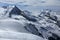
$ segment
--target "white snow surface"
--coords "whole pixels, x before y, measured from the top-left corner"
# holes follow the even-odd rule
[[[16,32],[12,31],[0,30],[0,40],[46,40],[42,38],[32,34],[24,33]]]

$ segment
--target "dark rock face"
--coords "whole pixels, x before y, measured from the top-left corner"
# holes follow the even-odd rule
[[[49,37],[48,40],[55,40],[53,37]]]
[[[21,14],[21,10],[15,6],[11,11],[9,14],[9,17],[13,16],[12,15],[12,14],[16,15],[20,15]]]
[[[27,20],[35,22],[38,20],[33,16],[27,15],[25,14],[23,14],[21,15],[27,19]]]
[[[49,12],[44,15],[50,18],[49,19],[56,21],[57,21],[57,16],[50,16],[50,13]]]
[[[60,21],[57,21],[56,26],[57,24],[60,28]]]
[[[60,40],[60,38],[57,34],[53,33],[52,34],[52,38],[53,36],[56,40]]]
[[[31,15],[27,15],[30,14],[28,11],[25,11],[25,14],[23,10],[22,12],[18,7],[15,6],[11,11],[9,14],[9,18],[10,17],[13,15],[20,15],[27,19],[27,20],[35,22],[37,21],[35,17]],[[26,14],[27,13],[29,14]]]
[[[45,27],[44,28],[43,27],[40,28],[40,32],[43,36],[44,37],[44,35],[45,35],[45,37],[47,37],[48,40],[60,40],[60,36],[58,36],[56,33],[48,32],[50,30],[52,31],[50,27],[49,28],[45,28]],[[49,34],[51,34],[50,36]],[[50,29],[49,28],[50,28]],[[48,30],[47,29],[48,29]],[[45,34],[46,34],[46,35]]]
[[[44,15],[48,17],[50,16],[50,13],[48,12]]]
[[[36,28],[34,24],[29,24],[25,26],[25,29],[33,34],[43,37],[42,34],[39,33],[37,28]]]
[[[36,17],[30,14],[30,12],[24,11],[26,12],[23,11],[21,15],[25,18],[30,21],[36,22],[37,21]]]
[[[56,16],[53,16],[49,18],[53,20],[56,21],[57,21],[57,17]]]

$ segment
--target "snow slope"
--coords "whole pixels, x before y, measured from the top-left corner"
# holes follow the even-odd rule
[[[16,32],[10,31],[0,30],[0,40],[46,40],[42,38],[32,34],[24,33]]]

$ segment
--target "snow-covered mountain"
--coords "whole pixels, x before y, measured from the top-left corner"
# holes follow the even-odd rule
[[[57,15],[56,11],[50,10],[51,9],[46,9],[42,10],[44,9],[38,11],[38,9],[36,12],[35,8],[38,7],[36,8],[41,7],[37,5],[41,4],[39,3],[41,1],[38,0],[36,3],[36,0],[30,1],[32,0],[25,0],[27,1],[20,0],[22,1],[18,0],[19,1],[13,0],[15,1],[9,0],[11,1],[5,0],[6,1],[3,0],[3,3],[2,0],[0,2],[2,3],[0,5],[3,4],[0,8],[0,30],[1,28],[0,33],[0,39],[3,40],[11,40],[9,39],[16,40],[60,40],[60,15]],[[42,0],[42,2],[41,3],[46,3],[48,5],[44,0]],[[58,4],[57,2],[56,6]],[[43,6],[45,4],[41,5]],[[54,2],[53,0],[52,3]],[[32,6],[31,4],[32,2]],[[50,3],[49,5],[51,5]],[[48,1],[49,3],[49,0]]]

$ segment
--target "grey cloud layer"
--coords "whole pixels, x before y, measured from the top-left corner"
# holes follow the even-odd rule
[[[8,3],[13,4],[15,4],[21,2],[27,5],[39,6],[53,6],[51,5],[56,6],[60,6],[60,0],[0,0],[0,2]]]

